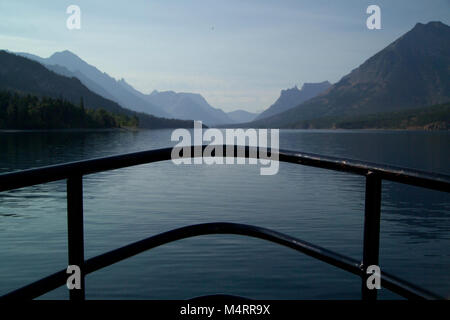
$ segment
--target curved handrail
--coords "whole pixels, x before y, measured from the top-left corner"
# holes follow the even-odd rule
[[[190,148],[190,153],[185,156],[194,158],[198,147],[202,148],[202,157],[206,146],[215,151],[220,149],[222,157],[237,157],[267,159],[272,160],[277,157],[279,161],[351,173],[366,176],[366,196],[364,225],[363,258],[361,263],[323,248],[268,230],[261,232],[268,238],[260,237],[258,231],[253,230],[253,236],[283,244],[323,261],[327,262],[340,268],[361,276],[363,281],[363,299],[376,299],[376,292],[366,289],[364,280],[369,276],[363,272],[369,265],[378,265],[380,211],[381,199],[381,180],[388,180],[450,193],[450,176],[359,161],[292,151],[267,149],[258,147],[221,145],[217,146],[204,145],[158,149],[80,161],[2,174],[0,176],[0,192],[59,180],[67,179],[69,255],[69,264],[83,265],[83,280],[86,273],[98,263],[97,258],[107,259],[115,251],[84,261],[82,185],[82,176],[89,174],[183,157],[184,148]],[[383,286],[405,297],[414,298],[441,298],[436,295],[384,272],[382,276]],[[10,293],[17,296],[25,292],[41,292],[33,296],[39,296],[65,283],[66,275],[64,270]],[[71,299],[84,299],[84,288],[76,292],[71,291]],[[221,230],[227,230],[231,233],[236,233],[238,229],[235,225],[230,229],[230,224],[222,224]],[[188,233],[200,227],[191,225],[184,231]],[[286,239],[282,242],[284,236],[299,242],[294,245]],[[199,234],[226,233],[209,230],[212,232]],[[159,239],[151,237],[142,241],[150,240]],[[128,249],[135,249],[136,242]],[[233,149],[233,154],[227,153]],[[170,231],[176,233],[179,229]],[[126,249],[126,246],[116,250]],[[214,151],[210,156],[215,156]],[[259,228],[259,233],[264,229]]]
[[[362,277],[365,273],[359,261],[291,236],[269,229],[245,224],[227,223],[206,223],[183,227],[159,234],[130,244],[86,260],[83,267],[85,274],[89,274],[148,250],[174,241],[203,235],[220,234],[230,234],[247,236],[266,240],[295,250],[349,272]],[[32,299],[57,288],[65,284],[67,279],[66,269],[0,297],[0,299]],[[380,277],[382,286],[406,298],[413,299],[443,299],[428,291],[383,272]]]
[[[273,155],[278,154],[279,161],[304,165],[332,170],[348,172],[360,175],[366,175],[370,172],[376,173],[379,178],[411,185],[420,186],[450,193],[450,176],[442,174],[431,173],[422,171],[366,162],[287,150],[269,150],[261,153],[262,148],[258,147],[218,145],[217,148],[222,148],[223,157],[238,157],[241,153],[246,158],[271,159]],[[182,154],[183,146],[138,152],[79,161],[1,174],[0,179],[0,192],[64,179],[78,175],[84,175],[149,163],[171,160],[172,154],[177,155]],[[234,147],[234,155],[229,155],[226,151],[226,147]],[[195,146],[190,146],[193,158]],[[209,145],[203,145],[202,151]]]

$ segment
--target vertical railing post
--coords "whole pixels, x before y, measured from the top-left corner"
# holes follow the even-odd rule
[[[68,232],[68,257],[69,265],[75,265],[80,268],[81,276],[81,289],[70,289],[70,300],[85,300],[84,273],[84,243],[83,220],[83,197],[82,176],[80,175],[67,178],[67,210]]]
[[[367,280],[370,275],[366,273],[367,267],[374,265],[379,266],[379,245],[381,198],[381,179],[373,172],[369,171],[366,177],[365,204],[363,251],[363,256],[362,265],[364,274],[362,278],[362,300],[377,300],[377,289],[369,289],[367,286]]]

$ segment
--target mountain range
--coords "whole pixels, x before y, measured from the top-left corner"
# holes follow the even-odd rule
[[[108,99],[88,89],[78,78],[65,76],[54,72],[46,68],[42,64],[24,57],[4,51],[0,51],[0,90],[16,92],[22,94],[29,94],[41,97],[61,98],[70,102],[76,105],[80,105],[81,99],[86,108],[94,110],[101,108],[114,114],[132,117],[136,116],[139,120],[139,126],[145,128],[192,127],[192,122],[172,119],[160,118],[143,113],[138,113],[129,109],[124,108],[114,101]]]
[[[200,120],[209,125],[225,124],[232,123],[247,122],[252,120],[258,115],[243,110],[239,110],[227,113],[217,108],[212,107],[200,94],[169,91],[159,92],[155,90],[149,94],[145,94],[137,90],[123,79],[117,80],[93,66],[89,64],[70,51],[66,50],[65,51],[57,52],[47,58],[43,58],[29,53],[19,52],[14,54],[39,62],[49,70],[66,77],[79,79],[81,83],[93,92],[105,98],[116,102],[122,106],[135,111],[148,113],[159,117],[172,118],[187,120]]]
[[[47,58],[42,58],[32,54],[20,52],[15,54],[17,54],[36,61],[42,64],[49,69],[59,74],[69,77],[76,77],[87,87],[92,91],[104,97],[114,101],[126,108],[139,112],[143,112],[161,117],[174,118],[171,114],[156,106],[147,101],[130,90],[123,84],[124,80],[118,81],[113,78],[106,73],[102,72],[94,66],[87,63],[72,52],[66,50],[61,52],[57,52]]]
[[[97,94],[114,101],[127,108],[139,112],[143,112],[160,117],[181,119],[188,120],[200,120],[209,125],[232,123],[236,122],[220,109],[212,107],[200,94],[190,93],[178,93],[171,91],[159,92],[155,90],[150,94],[145,94],[137,90],[129,84],[123,79],[117,80],[93,66],[89,64],[70,51],[66,50],[61,52],[57,52],[47,58],[43,58],[32,54],[20,52],[16,53],[17,54],[40,63],[50,70],[65,76],[78,78],[84,85]]]
[[[417,23],[415,27],[366,61],[328,89],[325,93],[299,104],[295,107],[278,114],[246,124],[249,127],[302,128],[309,128],[308,122],[314,119],[353,116],[398,111],[450,102],[450,27],[440,22],[430,22],[426,24]]]
[[[202,95],[193,93],[177,93],[173,91],[158,92],[155,89],[151,94],[147,96],[147,100],[161,107],[165,110],[179,119],[191,119],[200,120],[209,125],[214,125],[232,123],[234,122],[225,112],[220,109],[213,108],[204,98]]]
[[[368,59],[332,86],[328,81],[317,83],[305,83],[300,90],[296,86],[290,89],[282,90],[279,98],[266,110],[259,115],[241,110],[227,113],[210,105],[200,94],[169,91],[160,92],[155,90],[149,94],[145,94],[135,89],[123,79],[117,80],[84,61],[69,51],[56,52],[48,58],[43,58],[27,53],[12,54],[5,51],[0,51],[0,89],[56,98],[63,98],[77,105],[82,97],[86,106],[93,109],[101,107],[110,112],[130,116],[138,115],[140,125],[145,127],[188,126],[187,121],[181,122],[156,117],[175,118],[189,120],[201,120],[207,125],[233,126],[252,127],[294,128],[335,127],[347,122],[346,118],[359,119],[374,119],[379,117],[364,118],[365,115],[396,112],[396,120],[404,114],[411,115],[400,111],[427,107],[446,103],[450,101],[450,27],[440,22],[430,22],[426,24],[419,23],[411,30]],[[439,112],[448,112],[448,108],[441,108]],[[430,114],[420,111],[431,119]]]

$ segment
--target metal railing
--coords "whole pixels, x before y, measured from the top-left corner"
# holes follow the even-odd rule
[[[79,265],[81,272],[81,289],[70,289],[70,300],[85,300],[84,277],[88,274],[155,247],[174,241],[195,236],[211,234],[238,234],[267,240],[296,250],[324,262],[361,277],[362,285],[362,300],[373,300],[377,299],[377,290],[369,290],[366,284],[369,275],[365,272],[368,266],[379,264],[379,243],[381,196],[382,180],[386,180],[450,193],[450,180],[449,176],[370,163],[284,150],[265,150],[261,152],[260,148],[244,146],[217,146],[222,149],[222,155],[270,159],[277,154],[279,161],[361,175],[366,177],[363,254],[361,262],[296,238],[271,230],[249,225],[226,223],[211,223],[188,226],[153,236],[86,260],[84,258],[83,206],[83,185],[82,180],[84,175],[172,159],[173,154],[183,158],[183,147],[159,149],[68,163],[9,173],[0,175],[0,192],[65,179],[67,180],[68,261],[68,265]],[[34,299],[65,284],[67,280],[67,274],[65,269],[4,295],[0,299]],[[403,297],[413,299],[442,299],[442,297],[383,271],[380,276],[381,286]],[[194,155],[194,146],[191,146],[190,155]],[[230,148],[234,151],[233,155],[229,155]]]

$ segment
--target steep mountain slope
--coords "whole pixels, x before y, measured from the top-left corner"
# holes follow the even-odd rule
[[[17,55],[9,53],[5,51],[0,51],[0,90],[4,90],[21,93],[29,93],[41,97],[62,98],[78,106],[82,98],[86,108],[93,109],[97,109],[102,108],[112,113],[130,116],[138,116],[140,126],[148,128],[177,127],[192,127],[192,122],[158,118],[153,116],[141,113],[137,113],[131,110],[122,107],[115,102],[107,99],[91,91],[76,78],[70,78],[54,73],[39,63]]]
[[[255,120],[263,119],[288,110],[295,107],[300,104],[326,91],[332,85],[327,81],[317,83],[304,83],[300,91],[296,86],[290,89],[282,90],[280,96],[273,105],[259,115]]]
[[[111,96],[109,92],[95,82],[86,77],[85,75],[78,71],[72,72],[68,70],[68,69],[62,66],[58,65],[43,65],[47,68],[52,71],[56,73],[70,78],[74,77],[80,80],[88,89],[101,96],[108,99],[113,101],[115,100],[113,96]]]
[[[360,66],[344,77],[324,94],[309,100],[288,111],[268,118],[253,122],[251,126],[268,127],[296,127],[296,123],[316,118],[354,115],[373,114],[379,112],[390,112],[443,103],[450,101],[450,27],[440,22],[431,22],[425,25],[419,23],[411,30],[366,61]]]
[[[106,73],[102,72],[95,67],[87,63],[72,52],[67,51],[57,52],[48,58],[43,58],[27,53],[16,53],[18,54],[41,63],[56,73],[71,77],[76,77],[92,91],[116,102],[125,107],[135,111],[142,112],[162,117],[171,117],[173,116],[130,91],[124,89],[120,82],[111,77]]]

